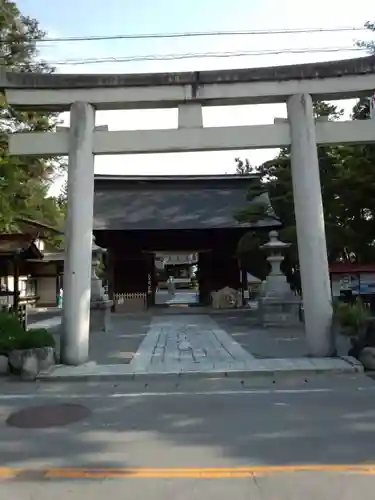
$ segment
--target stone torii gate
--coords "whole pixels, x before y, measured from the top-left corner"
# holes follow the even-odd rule
[[[130,154],[272,148],[290,146],[292,150],[292,173],[299,256],[305,314],[305,328],[310,355],[330,356],[330,330],[332,310],[317,149],[317,144],[356,143],[375,142],[375,121],[315,122],[313,116],[313,99],[343,99],[372,94],[375,88],[375,56],[341,61],[252,69],[159,74],[85,75],[13,73],[0,70],[0,85],[10,106],[24,110],[70,111],[70,129],[48,133],[19,133],[9,136],[9,150],[12,155],[69,155],[68,188],[68,209],[64,286],[63,337],[62,362],[75,365],[84,363],[88,357],[94,181],[94,154]],[[215,106],[272,103],[287,102],[288,120],[267,125],[203,128],[202,106]],[[142,109],[148,108],[178,108],[178,128],[170,130],[110,131],[95,128],[95,110]]]

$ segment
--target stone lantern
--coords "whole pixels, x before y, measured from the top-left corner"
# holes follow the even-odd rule
[[[277,231],[271,231],[269,234],[269,241],[260,247],[267,252],[267,260],[271,266],[271,270],[268,276],[267,276],[263,291],[263,296],[282,299],[294,295],[291,291],[290,287],[285,276],[281,270],[281,264],[284,259],[283,253],[292,245],[289,243],[285,243],[279,240]]]
[[[98,277],[96,273],[96,269],[98,265],[101,262],[103,254],[107,251],[105,249],[96,245],[94,236],[92,236],[92,259],[91,264],[92,268],[91,269],[91,303],[99,300],[103,300],[105,297],[104,290],[102,284],[102,280]]]
[[[102,280],[96,275],[96,268],[106,250],[96,245],[94,235],[92,238],[92,255],[91,286],[90,309],[90,331],[108,331],[110,327],[110,313],[112,305],[112,301],[108,300],[108,297],[105,293],[102,284]]]
[[[284,274],[281,270],[281,264],[284,259],[283,253],[292,245],[289,243],[285,243],[279,240],[277,231],[271,231],[269,234],[269,241],[260,247],[267,252],[267,260],[270,264],[271,270],[263,285],[262,294],[260,301],[260,308],[262,316],[262,323],[276,324],[281,327],[283,324],[300,323],[300,318],[299,312],[300,304],[300,299],[296,297],[294,293],[291,289]]]

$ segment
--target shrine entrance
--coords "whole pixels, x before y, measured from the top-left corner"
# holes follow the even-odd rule
[[[172,275],[173,259],[178,263],[178,256],[183,256],[186,262],[179,266],[196,265],[194,289],[187,287],[196,296],[195,305],[210,305],[212,292],[228,286],[238,291],[242,285],[242,277],[236,254],[238,241],[249,230],[268,231],[278,224],[271,220],[260,222],[253,228],[251,224],[241,225],[235,219],[236,212],[248,204],[246,194],[252,182],[257,179],[254,175],[220,175],[216,176],[120,177],[96,176],[94,202],[94,232],[97,244],[107,249],[108,288],[110,299],[114,301],[114,311],[141,310],[148,307],[159,306],[171,300],[163,291],[168,291],[167,278]],[[177,297],[175,303],[193,302],[186,290],[186,300]],[[165,261],[163,272],[159,268],[162,255]],[[181,288],[175,275],[174,283],[176,289]],[[157,289],[161,292],[157,298]]]

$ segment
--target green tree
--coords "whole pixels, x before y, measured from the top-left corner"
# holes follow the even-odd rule
[[[8,155],[8,149],[7,138],[9,134],[20,131],[49,131],[54,129],[58,120],[58,115],[42,112],[29,112],[19,111],[8,105],[4,96],[0,96],[0,231],[7,232],[18,230],[16,216],[23,216],[53,225],[57,225],[61,223],[62,214],[55,198],[49,197],[48,193],[52,183],[65,167],[64,163],[58,158],[40,158],[25,156],[12,157]],[[36,20],[22,15],[14,2],[7,0],[0,0],[0,64],[9,70],[20,72],[53,72],[52,68],[42,61],[38,61],[36,42],[44,37],[45,33],[41,31]]]
[[[61,211],[64,213],[66,213],[67,207],[67,198],[68,194],[67,191],[68,189],[67,184],[67,180],[66,180],[63,185],[57,198],[57,202],[59,206]]]
[[[365,48],[370,52],[373,54],[375,53],[375,41],[373,40],[371,41],[360,41],[356,44],[360,47]],[[375,22],[368,21],[365,23],[365,27],[370,30],[370,31],[375,32]]]
[[[239,158],[235,158],[236,168],[236,174],[243,175],[254,173],[254,168],[250,163],[248,159],[243,160]]]
[[[331,147],[318,147],[318,153],[326,229],[328,256],[330,262],[355,259],[360,262],[373,262],[375,258],[374,244],[375,226],[375,152],[373,146],[345,146],[339,145]],[[235,215],[236,219],[242,222],[255,222],[261,219],[275,220],[280,219],[282,226],[280,233],[281,239],[292,243],[284,268],[290,275],[294,275],[298,266],[298,260],[289,148],[284,148],[277,157],[257,168],[259,180],[249,188],[248,199],[251,203],[241,212]],[[244,263],[249,260],[245,255],[251,255],[256,263],[261,259],[258,248],[266,236],[246,235],[239,244],[238,251]],[[342,111],[330,104],[318,102],[314,109],[316,117],[326,116],[331,120],[336,120],[342,115]],[[367,119],[369,111],[368,99],[363,99],[358,102],[353,111],[352,119]],[[254,275],[264,274],[264,265],[259,272],[254,268],[250,270]],[[258,254],[258,260],[254,259],[254,254]],[[274,215],[271,210],[271,205],[274,210]]]

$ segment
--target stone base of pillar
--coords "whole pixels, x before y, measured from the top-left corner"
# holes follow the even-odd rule
[[[258,312],[261,325],[265,327],[269,326],[282,327],[294,327],[303,326],[303,319],[301,315],[301,301],[297,299],[295,300],[279,300],[275,298],[260,298],[259,303]]]
[[[111,310],[114,301],[108,300],[98,300],[90,303],[90,332],[102,332],[106,333],[110,330]]]

